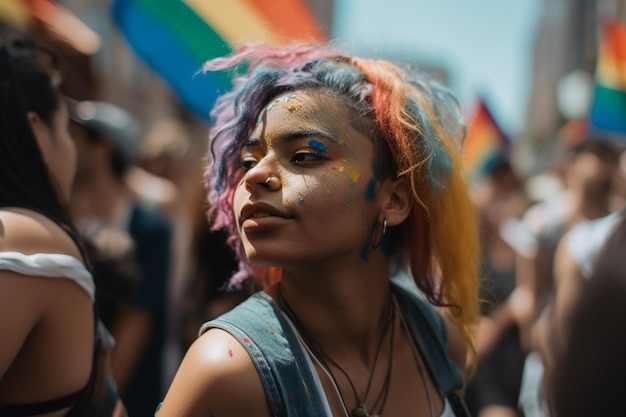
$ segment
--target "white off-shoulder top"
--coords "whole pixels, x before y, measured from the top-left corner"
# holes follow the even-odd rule
[[[6,251],[0,251],[0,270],[9,270],[20,274],[41,277],[46,277],[56,279],[68,279],[74,282],[87,293],[93,302],[95,295],[95,285],[91,274],[79,260],[73,256],[62,254],[39,253],[27,255],[20,252]]]

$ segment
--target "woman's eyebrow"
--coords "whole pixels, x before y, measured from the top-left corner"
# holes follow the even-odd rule
[[[307,138],[312,138],[314,137],[321,140],[327,140],[342,146],[342,142],[339,140],[338,135],[327,132],[323,130],[315,129],[291,129],[291,130],[276,134],[277,139],[286,143]],[[242,145],[242,147],[251,147],[264,146],[268,141],[264,137],[260,138],[255,136],[250,136]],[[271,138],[269,142],[273,141]]]
[[[325,139],[338,144],[340,143],[339,139],[336,135],[322,130],[314,129],[293,129],[286,132],[279,134],[278,137],[281,141],[287,142],[297,140],[304,138],[315,137],[321,139]]]
[[[249,147],[262,146],[264,143],[264,141],[260,140],[260,139],[252,137],[249,138],[243,142],[242,147]]]

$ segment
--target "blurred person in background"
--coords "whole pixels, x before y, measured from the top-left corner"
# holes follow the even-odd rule
[[[622,209],[613,212],[606,216],[578,224],[563,236],[559,244],[555,256],[555,295],[553,319],[554,338],[556,343],[563,342],[566,338],[562,331],[570,327],[568,322],[572,312],[583,293],[585,286],[585,282],[591,279],[596,259],[604,247],[609,237],[613,234],[620,223],[626,215],[626,211]]]
[[[481,320],[476,335],[478,365],[475,377],[470,381],[466,394],[469,409],[476,417],[514,417],[519,415],[518,402],[524,358],[520,342],[519,327],[506,301],[515,287],[515,251],[503,238],[501,230],[504,223],[511,218],[519,219],[531,203],[524,190],[523,183],[514,170],[507,155],[502,152],[491,159],[481,171],[481,179],[473,189],[473,198],[479,216],[482,245],[484,280],[481,284]]]
[[[141,128],[127,111],[109,103],[90,101],[70,101],[71,130],[78,152],[77,174],[72,193],[71,207],[80,229],[94,250],[94,258],[107,260],[115,268],[99,269],[100,264],[94,265],[100,286],[107,289],[98,300],[104,321],[116,340],[112,360],[112,370],[129,413],[133,417],[151,416],[162,394],[164,382],[164,349],[166,338],[167,289],[171,265],[172,226],[156,208],[142,204],[140,199],[126,183],[129,172],[134,171],[140,154]]]
[[[621,248],[625,250],[624,243],[624,229],[619,227],[624,221],[626,214],[621,197],[615,200],[622,203],[621,208],[617,209],[606,216],[580,223],[567,232],[560,241],[556,251],[554,264],[555,294],[553,313],[551,317],[552,332],[546,340],[552,351],[562,352],[569,348],[568,335],[572,328],[571,320],[577,305],[586,296],[585,292],[596,268],[600,268],[599,264],[604,261],[598,259],[604,251],[609,250],[610,242],[620,242]],[[554,376],[555,369],[546,369],[548,385]],[[617,173],[618,181],[626,174],[624,167],[620,167]],[[621,272],[626,273],[626,269]]]
[[[237,268],[235,254],[226,242],[226,234],[222,231],[212,231],[206,216],[207,209],[206,190],[202,177],[204,169],[203,158],[206,144],[199,145],[192,142],[192,126],[183,119],[162,118],[153,123],[142,140],[139,165],[144,170],[133,170],[130,179],[131,188],[146,202],[158,208],[174,226],[174,233],[171,281],[169,287],[168,341],[167,358],[168,373],[172,378],[179,365],[182,355],[196,338],[200,325],[207,320],[218,316],[234,307],[248,295],[248,291],[241,289],[226,289],[226,284]]]
[[[619,149],[613,141],[600,137],[587,137],[582,142],[567,149],[560,164],[563,190],[535,204],[526,211],[521,226],[526,236],[522,244],[514,243],[517,251],[516,266],[516,288],[508,301],[510,308],[520,325],[523,348],[529,353],[526,360],[520,397],[520,405],[527,417],[548,415],[547,393],[542,389],[545,368],[552,366],[551,350],[547,348],[547,339],[552,330],[550,324],[554,306],[554,258],[558,244],[563,235],[575,225],[585,221],[605,216],[613,210],[613,189],[618,167]]]
[[[153,207],[163,215],[173,227],[172,249],[167,299],[168,310],[165,355],[165,379],[171,381],[183,355],[180,342],[184,288],[192,267],[191,245],[192,214],[196,213],[189,208],[196,202],[191,199],[191,190],[195,190],[195,185],[201,182],[200,168],[201,158],[193,151],[189,128],[182,121],[169,117],[155,119],[142,137],[137,165],[142,169],[132,169],[127,177],[127,183],[143,204]]]
[[[99,322],[95,302],[95,286],[87,253],[69,214],[68,204],[77,161],[76,148],[68,130],[69,119],[67,106],[58,89],[60,78],[54,67],[56,55],[26,40],[9,45],[0,40],[0,336],[0,416],[123,416],[125,412],[110,374],[109,357],[113,339]]]
[[[625,213],[621,212],[612,219],[613,225],[601,250],[591,257],[590,268],[582,267],[580,271],[585,277],[580,284],[581,290],[574,295],[567,317],[560,325],[564,326],[556,343],[551,346],[554,351],[554,376],[549,381],[554,417],[621,416],[626,415],[626,403],[622,400],[626,387],[624,376],[626,372],[626,323],[623,319],[626,315],[626,220]]]
[[[189,249],[190,263],[189,273],[185,282],[183,297],[183,320],[181,330],[181,340],[183,351],[186,351],[197,338],[200,326],[206,321],[217,317],[235,307],[254,291],[254,287],[248,284],[240,288],[229,288],[228,283],[230,279],[238,269],[238,264],[236,254],[228,243],[228,234],[222,230],[212,230],[207,215],[208,208],[207,195],[207,189],[202,181],[197,181],[196,198],[192,206],[196,210],[193,219]]]
[[[619,167],[617,175],[614,183],[614,187],[613,196],[614,196],[613,207],[617,210],[626,207],[626,138],[622,138],[620,141],[622,150],[619,159]]]
[[[140,146],[140,152],[137,164],[143,170],[135,170],[131,173],[129,182],[135,193],[140,196],[148,202],[158,206],[165,216],[171,219],[179,219],[187,214],[190,195],[191,190],[195,190],[196,181],[191,180],[197,174],[202,161],[190,138],[191,132],[184,123],[172,118],[160,118],[151,124],[143,136]],[[146,183],[148,175],[140,176],[136,174],[142,172],[154,175],[152,182]]]

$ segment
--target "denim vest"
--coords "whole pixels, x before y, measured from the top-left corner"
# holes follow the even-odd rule
[[[319,391],[318,386],[315,382],[315,370],[310,367],[306,352],[302,348],[297,336],[287,319],[270,296],[263,292],[258,292],[229,312],[203,325],[200,330],[200,335],[212,328],[218,328],[228,332],[239,341],[249,354],[256,368],[265,391],[272,415],[286,417],[321,417],[326,415],[323,398],[325,394]],[[421,354],[442,398],[447,398],[456,416],[470,416],[463,401],[456,391],[463,386],[463,379],[457,367],[447,356],[446,328],[442,316],[415,291],[392,284],[392,290],[409,333]]]

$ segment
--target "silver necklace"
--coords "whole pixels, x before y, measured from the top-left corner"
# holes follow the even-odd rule
[[[373,417],[381,415],[389,392],[391,378],[393,359],[393,345],[395,329],[394,323],[396,314],[392,313],[390,318],[387,322],[378,345],[374,361],[372,365],[367,387],[363,396],[359,396],[358,392],[351,378],[343,368],[327,354],[323,350],[318,354],[320,361],[325,367],[336,386],[338,384],[335,376],[328,364],[330,363],[342,373],[348,382],[353,392],[357,406],[351,410],[350,415],[353,417]],[[389,345],[390,351],[388,367],[384,382],[380,392],[372,405],[370,413],[365,402],[369,393],[377,361],[390,323],[391,321],[391,335],[389,341]],[[343,396],[339,391],[341,400],[344,404],[347,409]]]
[[[352,380],[345,370],[323,350],[302,326],[300,321],[288,304],[282,294],[281,286],[279,286],[278,296],[281,306],[287,315],[301,332],[307,348],[331,379],[334,385],[338,387],[337,380],[329,364],[333,365],[336,368],[342,373],[348,382],[354,394],[356,406],[350,411],[350,416],[355,417],[381,417],[389,392],[392,371],[393,359],[393,348],[395,332],[395,310],[390,298],[387,309],[387,319],[385,323],[384,328],[378,343],[366,390],[363,396],[360,396]],[[377,363],[382,347],[384,341],[390,327],[391,327],[391,335],[389,339],[389,348],[390,350],[388,366],[383,386],[372,406],[370,412],[365,402],[369,393]],[[340,399],[345,410],[349,410],[341,390],[337,389]]]

